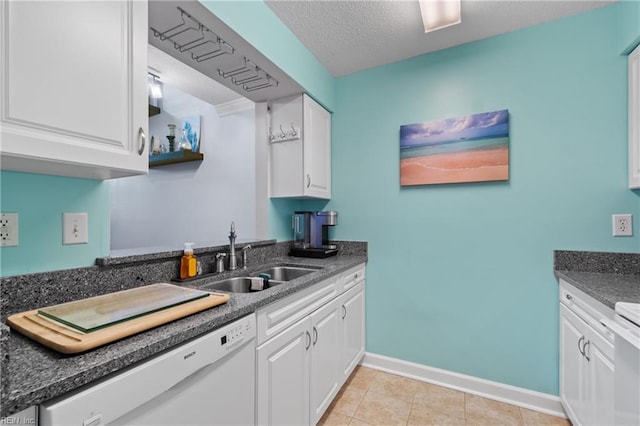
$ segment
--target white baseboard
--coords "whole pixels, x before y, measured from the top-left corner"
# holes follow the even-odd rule
[[[450,371],[366,352],[361,365],[368,367],[417,380],[434,384],[518,406],[543,413],[566,418],[567,417],[562,407],[560,397],[487,380]]]

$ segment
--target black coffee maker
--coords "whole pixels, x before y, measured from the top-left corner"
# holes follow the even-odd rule
[[[333,211],[296,211],[292,216],[293,243],[289,254],[293,256],[323,258],[335,255],[339,252],[336,246],[329,244],[328,233],[328,227],[336,225],[338,212]]]

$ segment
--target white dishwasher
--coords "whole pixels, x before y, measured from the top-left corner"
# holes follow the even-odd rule
[[[40,405],[40,425],[50,426],[147,425],[250,425],[255,423],[255,346],[256,326],[255,313],[242,318],[120,373]]]

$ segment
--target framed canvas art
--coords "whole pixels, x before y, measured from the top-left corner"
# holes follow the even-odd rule
[[[509,179],[509,115],[508,110],[495,111],[420,123],[404,125],[400,126],[400,180],[401,186],[491,181],[504,181]]]

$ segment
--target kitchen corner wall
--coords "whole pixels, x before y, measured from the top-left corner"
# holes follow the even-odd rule
[[[5,212],[17,212],[19,216],[19,245],[15,247],[0,247],[0,276],[4,276],[88,266],[94,264],[95,258],[109,255],[109,183],[97,180],[81,179],[35,174],[1,171],[0,176],[0,211]],[[77,245],[62,245],[62,212],[88,212],[89,243]]]
[[[627,60],[618,50],[616,6],[593,11],[337,79],[337,95],[333,126],[333,198],[327,207],[340,213],[334,236],[344,240],[366,240],[370,243],[367,282],[367,351],[550,394],[558,394],[558,286],[553,274],[553,249],[638,252],[639,245],[638,196],[627,188]],[[506,182],[399,187],[399,125],[501,109],[510,110],[510,180]],[[634,213],[635,236],[631,238],[611,237],[612,213]]]

